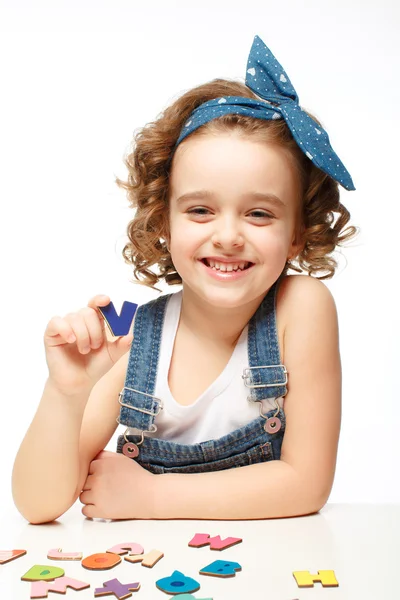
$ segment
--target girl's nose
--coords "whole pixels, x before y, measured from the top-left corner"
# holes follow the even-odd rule
[[[216,228],[212,237],[212,241],[214,245],[228,248],[233,246],[235,247],[243,245],[244,241],[243,235],[240,230],[240,224],[231,220],[229,222],[225,221],[224,223],[221,222],[216,224]]]

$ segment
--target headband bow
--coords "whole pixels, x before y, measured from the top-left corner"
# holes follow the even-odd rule
[[[176,143],[175,148],[191,133],[207,122],[228,113],[241,114],[265,120],[284,119],[290,130],[296,142],[305,155],[321,170],[330,176],[348,190],[355,190],[351,176],[331,146],[327,132],[319,125],[300,107],[297,94],[287,74],[265,43],[256,35],[253,42],[248,59],[245,84],[258,96],[269,103],[239,96],[227,96],[211,100],[202,104],[192,112],[185,124]]]

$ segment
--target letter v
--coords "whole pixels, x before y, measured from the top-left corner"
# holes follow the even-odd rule
[[[137,304],[126,301],[125,300],[122,306],[119,317],[112,302],[110,302],[107,306],[98,308],[113,336],[123,336],[128,334],[135,313],[138,306]]]

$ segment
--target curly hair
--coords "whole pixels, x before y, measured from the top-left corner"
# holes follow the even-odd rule
[[[154,285],[162,279],[169,285],[181,284],[182,280],[175,268],[166,242],[169,238],[169,178],[173,160],[175,145],[184,124],[194,109],[205,102],[223,96],[240,96],[261,100],[250,89],[240,82],[222,79],[216,79],[188,91],[172,103],[154,122],[150,122],[134,134],[131,151],[123,158],[128,171],[128,181],[123,181],[116,177],[116,184],[126,190],[130,206],[135,209],[135,214],[127,227],[128,242],[122,252],[125,262],[133,265],[135,282],[159,291]],[[358,232],[355,226],[345,227],[350,219],[350,213],[340,201],[339,184],[313,164],[300,149],[283,119],[266,121],[243,115],[227,114],[206,123],[191,134],[187,139],[215,132],[227,133],[233,130],[244,137],[278,145],[288,153],[298,171],[301,188],[301,198],[297,231],[298,238],[301,242],[301,250],[297,257],[287,262],[282,275],[286,274],[289,269],[322,279],[333,277],[338,264],[332,254],[337,246],[355,236]],[[149,269],[156,264],[159,270],[158,275]],[[308,113],[317,124],[322,125],[314,116]]]

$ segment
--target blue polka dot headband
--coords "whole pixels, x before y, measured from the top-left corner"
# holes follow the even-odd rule
[[[331,146],[327,132],[312,119],[299,105],[298,96],[285,71],[269,49],[256,34],[248,58],[245,84],[256,94],[269,103],[238,96],[229,96],[217,98],[204,103],[195,109],[188,118],[177,141],[175,148],[191,133],[209,121],[229,113],[246,115],[265,120],[284,119],[299,147],[310,160],[321,170],[330,176],[348,190],[355,190],[351,176]]]

